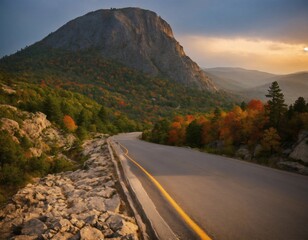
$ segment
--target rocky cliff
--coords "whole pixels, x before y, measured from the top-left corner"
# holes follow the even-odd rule
[[[0,131],[4,131],[8,133],[12,138],[15,142],[19,144],[22,138],[25,138],[32,144],[27,153],[28,157],[39,157],[43,154],[41,153],[50,151],[52,147],[59,149],[67,150],[73,145],[76,138],[73,134],[65,133],[54,126],[47,120],[46,115],[40,112],[35,113],[31,113],[26,111],[21,111],[21,110],[9,105],[0,105],[0,110],[4,114],[8,116],[12,116],[11,118],[5,117],[0,117]]]
[[[185,55],[183,48],[174,38],[171,27],[161,18],[155,13],[150,11],[137,8],[125,8],[123,9],[98,10],[77,18],[69,22],[56,31],[45,38],[39,44],[50,47],[74,51],[89,49],[97,49],[101,54],[103,58],[117,61],[129,67],[139,70],[152,76],[162,76],[181,83],[188,86],[196,86],[204,90],[215,91],[216,87],[195,62]]]

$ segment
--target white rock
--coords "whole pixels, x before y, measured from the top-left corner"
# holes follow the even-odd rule
[[[35,139],[39,137],[44,129],[50,126],[52,124],[46,119],[46,115],[40,112],[38,112],[36,113],[31,115],[33,116],[29,119],[24,120],[22,128],[23,132],[24,130],[30,138],[30,139],[35,138]]]
[[[120,198],[119,198],[118,194],[115,194],[112,198],[108,199],[105,200],[106,210],[113,212],[118,213],[120,208],[121,202]]]
[[[102,212],[102,211],[106,211],[106,207],[104,201],[104,199],[100,197],[89,197],[86,202],[87,202],[87,206],[89,210],[95,209],[96,210]]]

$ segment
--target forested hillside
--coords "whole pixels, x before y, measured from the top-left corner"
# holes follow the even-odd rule
[[[82,95],[61,89],[57,89],[51,88],[43,84],[35,84],[23,82],[17,82],[10,80],[1,75],[0,82],[0,194],[0,205],[20,187],[31,181],[33,177],[40,177],[50,173],[59,172],[76,168],[82,164],[83,158],[79,156],[79,151],[80,145],[84,139],[91,137],[93,133],[99,132],[112,134],[139,129],[139,125],[134,121],[129,119],[124,114],[116,114],[111,110],[102,106],[89,98]]]
[[[138,119],[140,124],[148,124],[162,117],[169,117],[175,114],[188,114],[207,111],[215,107],[230,108],[233,104],[236,98],[230,96],[222,92],[209,92],[187,87],[182,84],[162,78],[154,78],[146,75],[115,62],[104,60],[96,49],[74,52],[53,49],[40,46],[40,44],[36,44],[15,54],[0,60],[0,71],[3,78],[7,81],[20,81],[69,90],[86,95],[114,111],[118,114],[122,113],[126,114],[133,119]]]

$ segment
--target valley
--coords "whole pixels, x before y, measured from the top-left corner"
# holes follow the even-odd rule
[[[308,97],[307,91],[308,87],[308,72],[301,72],[284,75],[279,75],[253,70],[249,70],[237,68],[210,68],[208,69],[204,69],[205,73],[210,77],[217,86],[224,90],[228,92],[232,92],[236,94],[240,95],[246,99],[259,99],[263,101],[266,101],[265,93],[272,82],[277,81],[279,84],[284,94],[285,100],[287,104],[292,104],[300,96],[304,97],[306,100]]]

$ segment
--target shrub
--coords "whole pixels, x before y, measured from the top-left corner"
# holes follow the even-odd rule
[[[45,155],[40,156],[42,157],[36,158],[32,158],[28,161],[29,169],[32,172],[37,175],[42,176],[50,171],[51,165],[49,161],[47,159]]]
[[[10,165],[6,164],[2,167],[0,175],[0,183],[4,185],[4,184],[10,186],[16,186],[20,185],[25,181],[25,177],[21,170],[17,167],[13,165]]]
[[[57,158],[53,163],[52,168],[52,172],[55,173],[61,172],[64,171],[68,171],[73,169],[73,164],[69,161],[64,158]]]

